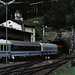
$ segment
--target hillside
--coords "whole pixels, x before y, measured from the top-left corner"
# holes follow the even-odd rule
[[[25,21],[27,19],[36,17],[36,16],[39,17],[39,16],[43,16],[47,11],[46,12],[47,8],[46,8],[47,6],[46,5],[48,5],[48,4],[46,4],[45,2],[41,4],[37,5],[37,7],[35,5],[30,5],[30,3],[33,3],[34,2],[35,3],[35,2],[39,2],[39,1],[47,1],[47,0],[15,0],[15,2],[24,2],[24,3],[13,3],[8,6],[8,19],[10,19],[12,14],[12,19],[14,19],[14,14],[16,10],[19,10],[22,13],[22,15]],[[5,9],[6,9],[4,6],[0,6],[1,8],[0,8],[0,12],[2,12],[2,13],[0,13],[1,16],[0,16],[0,23],[1,23],[5,21]],[[10,0],[3,0],[3,1],[10,1]],[[37,12],[36,12],[36,9],[37,9]],[[45,10],[45,11],[44,11]]]

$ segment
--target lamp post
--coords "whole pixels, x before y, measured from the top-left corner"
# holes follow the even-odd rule
[[[45,28],[46,28],[48,27],[43,25],[43,44],[45,41]]]
[[[0,2],[5,5],[6,5],[6,64],[7,62],[7,18],[8,14],[7,16],[7,9],[8,11],[7,6],[9,5],[15,1],[16,0],[13,0],[9,2],[5,2],[0,0]]]

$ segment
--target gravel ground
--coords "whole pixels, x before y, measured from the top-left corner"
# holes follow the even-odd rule
[[[5,63],[6,64],[0,63],[0,68],[8,66],[12,66],[13,65],[25,63],[26,62],[8,62],[7,64]]]
[[[25,63],[26,62],[9,62],[6,64],[7,63],[2,64],[4,63],[0,63],[0,69],[1,67],[12,66],[13,65]],[[33,67],[40,66],[52,63],[58,60],[49,60],[47,61],[43,61],[42,63],[34,64]]]
[[[57,61],[59,60],[47,60],[49,61],[44,61],[41,63],[35,64],[32,66],[30,67],[35,67],[44,65],[52,63]],[[13,65],[25,63],[26,62],[7,62],[9,63],[5,64],[0,63],[0,67],[3,68],[1,67],[12,66]],[[45,69],[45,70],[37,72],[38,73],[32,74],[35,75],[45,75],[43,74],[49,71],[49,69]]]

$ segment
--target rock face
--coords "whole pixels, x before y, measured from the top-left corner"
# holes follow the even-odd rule
[[[75,32],[73,37],[72,35],[72,31],[68,31],[64,30],[62,31],[55,31],[45,32],[45,42],[52,42],[56,40],[61,40],[63,40],[58,43],[58,44],[61,43],[63,42],[62,41],[66,44],[67,46],[68,44],[68,51],[72,49],[73,49],[73,50],[75,54]],[[61,45],[62,45],[63,44],[61,44]]]

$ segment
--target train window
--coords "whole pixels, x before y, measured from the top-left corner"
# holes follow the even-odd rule
[[[52,51],[52,46],[51,49]]]
[[[33,49],[34,52],[36,50],[34,46]]]
[[[15,46],[11,45],[11,51],[13,51],[14,47]]]
[[[50,46],[49,49],[50,51]]]
[[[51,49],[52,48],[48,49],[51,50]]]
[[[47,47],[45,47],[45,50],[47,50]]]
[[[4,44],[3,46],[3,52],[4,50]]]
[[[53,50],[54,50],[53,46],[52,49]]]
[[[56,48],[53,49],[56,50]]]
[[[47,49],[48,51],[48,46]]]
[[[4,51],[6,51],[6,45],[4,45]]]
[[[25,47],[24,45],[23,50],[26,51],[26,46]]]
[[[16,45],[16,50],[19,51],[19,47],[17,46]]]
[[[37,52],[38,50],[41,51],[41,47],[36,48],[38,49]]]
[[[26,51],[28,51],[28,46],[26,46]]]
[[[38,51],[38,47],[35,47],[35,51]]]
[[[16,51],[17,49],[16,45],[15,47],[14,45],[12,48],[13,51]]]
[[[44,46],[44,50],[47,50],[46,46],[45,48]]]
[[[44,50],[47,50],[47,46],[46,49]]]
[[[45,47],[44,50],[47,50],[47,47]]]
[[[45,50],[48,48],[44,47],[44,51]]]
[[[19,51],[19,46],[16,46],[12,45],[11,47],[11,51]]]
[[[49,47],[47,47],[47,50],[49,50]]]
[[[52,49],[55,50],[55,48]]]
[[[1,44],[0,46],[0,52],[1,50]]]
[[[3,45],[3,50],[6,51],[6,45]],[[9,49],[9,45],[7,45],[7,52]]]
[[[33,51],[37,50],[36,49],[36,47],[33,47]]]
[[[29,47],[32,49],[29,50],[34,51],[34,47],[33,46]]]
[[[52,49],[53,50],[54,50],[53,46]]]
[[[22,51],[22,47],[20,45],[18,48],[19,51]]]
[[[8,47],[8,50],[10,50],[10,44]]]
[[[27,47],[26,46],[24,47],[25,51],[27,51]]]
[[[1,51],[3,51],[3,45],[1,45]]]
[[[43,47],[43,50],[45,50],[45,47]]]
[[[39,49],[39,47],[35,47],[35,50],[38,51]]]
[[[48,47],[48,50],[50,50],[50,47]]]
[[[52,46],[51,49],[52,51]]]
[[[49,50],[49,47],[46,49]]]
[[[54,48],[54,50],[57,50],[57,48]]]
[[[44,50],[47,48],[43,47],[43,51]]]
[[[32,51],[34,51],[35,46],[34,48],[32,45],[31,50]]]
[[[49,46],[48,49],[49,51]]]
[[[56,48],[53,49],[56,50]]]
[[[55,49],[53,46],[53,51]]]
[[[52,49],[53,50],[54,50],[53,46]]]
[[[29,46],[31,47],[28,47],[28,51],[34,51],[34,47],[33,46]]]
[[[20,46],[20,51],[24,51],[24,50],[23,46]]]

